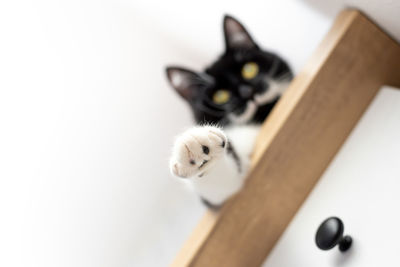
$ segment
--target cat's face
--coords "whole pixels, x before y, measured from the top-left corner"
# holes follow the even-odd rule
[[[179,67],[167,67],[167,75],[170,83],[176,90],[191,106],[195,118],[198,123],[216,123],[222,125],[237,123],[261,122],[265,119],[283,91],[287,87],[293,76],[288,64],[282,59],[274,54],[261,50],[241,24],[231,17],[225,16],[223,25],[225,38],[226,50],[223,55],[203,72],[198,73]]]

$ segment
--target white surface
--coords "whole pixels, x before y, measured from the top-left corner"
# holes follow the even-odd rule
[[[203,208],[197,199],[169,175],[167,164],[173,136],[192,123],[187,107],[170,89],[164,77],[163,67],[167,64],[181,64],[199,70],[213,60],[223,47],[221,27],[223,13],[230,13],[243,21],[258,42],[263,46],[279,52],[289,60],[298,72],[329,28],[334,14],[319,13],[302,1],[185,1],[39,0],[0,1],[0,266],[164,266],[169,263],[203,212]]]
[[[170,63],[187,65],[199,70],[222,51],[222,18],[225,11],[234,14],[244,21],[259,42],[282,52],[298,67],[302,66],[329,26],[329,20],[306,10],[301,2],[284,3],[260,2],[247,7],[227,1],[215,3],[211,1],[199,3],[170,1],[149,2],[123,1],[63,1],[0,1],[0,243],[0,266],[76,266],[164,266],[171,261],[204,211],[200,201],[169,175],[168,158],[174,136],[192,123],[186,104],[167,86],[163,67]],[[295,19],[289,20],[281,16],[284,11]],[[301,38],[308,32],[313,32],[313,38]],[[263,10],[272,10],[267,18]]]
[[[314,267],[349,266],[354,267],[377,266],[400,266],[400,259],[398,255],[400,233],[400,215],[398,211],[400,200],[399,190],[400,186],[400,166],[399,162],[400,146],[400,89],[394,89],[384,88],[377,96],[330,165],[285,232],[265,262],[264,267],[275,266],[305,266]],[[330,251],[322,251],[317,248],[314,240],[316,231],[320,223],[330,216],[337,216],[343,220],[345,227],[345,234],[350,234],[354,241],[352,248],[342,255],[336,247]]]
[[[163,65],[181,57],[179,52],[162,45],[164,39],[150,31],[151,26],[138,18],[136,9],[115,1],[0,1],[0,243],[0,266],[42,266],[83,266],[160,266],[160,262],[169,261],[201,215],[203,208],[196,198],[169,176],[168,157],[174,135],[191,122],[187,109],[167,86],[164,78]]]
[[[323,14],[328,17],[332,17],[345,7],[351,8],[355,8],[361,10],[377,23],[381,27],[389,34],[393,37],[400,42],[400,1],[396,0],[333,0],[329,1],[319,0],[301,0],[308,4],[312,8],[319,11]]]

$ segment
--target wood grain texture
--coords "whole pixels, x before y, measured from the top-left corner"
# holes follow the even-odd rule
[[[253,167],[246,184],[242,191],[225,204],[219,215],[208,213],[174,261],[173,266],[259,266],[268,254],[351,131],[381,86],[385,84],[400,86],[400,46],[362,14],[354,10],[345,10],[339,16],[328,34],[303,70],[295,79],[262,128],[253,157]]]

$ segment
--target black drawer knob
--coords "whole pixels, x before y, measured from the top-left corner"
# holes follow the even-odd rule
[[[352,238],[349,236],[343,236],[344,228],[343,222],[339,218],[335,217],[331,217],[322,222],[317,231],[315,239],[317,245],[320,249],[324,250],[328,250],[334,248],[338,243],[340,252],[347,251],[351,246],[352,242]]]

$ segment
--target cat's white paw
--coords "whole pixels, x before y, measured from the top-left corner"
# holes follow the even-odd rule
[[[194,127],[187,130],[176,139],[173,149],[172,156],[170,160],[170,170],[173,175],[184,178],[189,178],[195,176],[201,177],[205,173],[222,157],[227,146],[227,138],[223,131],[217,127],[211,126],[203,126],[199,127]]]

